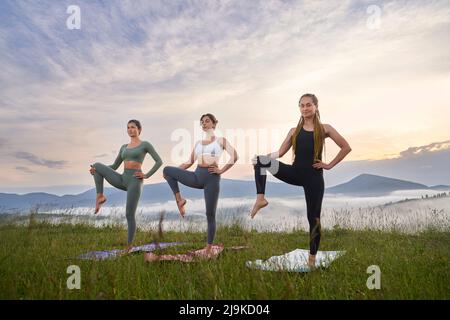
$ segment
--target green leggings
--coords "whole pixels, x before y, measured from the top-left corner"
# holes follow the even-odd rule
[[[127,191],[126,213],[126,217],[128,225],[128,244],[132,244],[135,235],[136,227],[135,215],[137,207],[143,187],[143,180],[133,176],[134,173],[142,170],[134,169],[124,169],[123,174],[120,174],[110,167],[100,163],[95,163],[93,166],[96,171],[94,177],[97,193],[103,193],[103,183],[105,178],[112,186],[122,190]]]

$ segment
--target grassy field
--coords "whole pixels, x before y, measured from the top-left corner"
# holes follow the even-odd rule
[[[308,235],[304,232],[278,233],[245,231],[237,225],[217,229],[216,241],[227,246],[246,245],[250,248],[240,251],[224,250],[217,260],[188,263],[169,261],[146,264],[142,252],[106,261],[86,261],[73,258],[89,251],[106,249],[123,248],[127,230],[117,226],[97,228],[84,224],[62,224],[56,225],[31,220],[29,225],[20,226],[12,223],[0,223],[0,299],[450,299],[450,233],[432,230],[413,235],[372,231],[355,231],[340,229],[327,230],[323,232],[320,250],[346,250],[347,254],[336,260],[328,269],[322,269],[306,274],[252,270],[245,267],[245,260],[263,259],[299,248],[308,248]],[[190,232],[165,232],[161,241],[182,241],[190,244],[166,249],[160,252],[177,253],[204,246],[206,233]],[[81,289],[69,290],[66,285],[68,265],[78,265],[81,270]],[[368,276],[367,268],[371,265],[378,265],[381,270],[381,289],[368,290],[366,283]],[[135,244],[149,243],[157,238],[157,233],[138,231]]]

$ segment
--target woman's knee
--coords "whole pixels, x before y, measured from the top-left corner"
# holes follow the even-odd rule
[[[217,201],[213,201],[216,199],[211,199],[211,198],[207,200],[205,198],[206,203],[205,208],[206,217],[208,222],[211,221],[215,221],[217,206]]]
[[[320,235],[321,233],[321,229],[320,218],[314,218],[310,225],[311,231],[311,233]]]
[[[168,166],[164,167],[163,172],[163,176],[165,180],[166,178],[166,181],[169,177],[170,178],[172,172],[175,167],[171,166]]]
[[[135,212],[132,210],[126,212],[126,217],[127,221],[134,221],[135,219]]]
[[[320,218],[317,217],[317,215],[315,215],[310,212],[308,212],[307,215],[308,222],[311,228],[312,227],[313,227],[317,225],[318,224],[320,224]]]
[[[97,171],[99,168],[106,166],[105,165],[99,162],[97,162],[92,165]]]
[[[207,210],[206,214],[207,222],[210,223],[215,223],[215,210],[211,210],[208,212]]]
[[[97,162],[92,165],[96,172],[97,173],[103,176],[112,169],[104,164],[99,162]]]

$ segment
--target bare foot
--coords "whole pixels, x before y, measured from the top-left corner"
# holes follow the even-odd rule
[[[147,262],[152,262],[159,261],[159,256],[151,252],[146,252],[144,255],[144,260]]]
[[[181,198],[180,200],[176,201],[177,203],[178,208],[180,212],[180,214],[184,219],[185,211],[185,207],[184,207],[187,201],[185,199]]]
[[[107,199],[106,198],[103,194],[102,196],[98,196],[96,200],[96,205],[95,212],[93,213],[97,214],[99,211],[101,207],[101,205],[105,203]]]
[[[255,203],[251,213],[251,218],[253,219],[255,215],[256,215],[259,210],[267,206],[268,205],[268,201],[265,199],[261,199],[263,200],[257,200]]]
[[[308,267],[312,270],[315,269],[316,261],[316,257],[311,255],[309,255],[308,263]]]
[[[123,252],[119,255],[124,256],[130,253],[133,247],[133,245],[129,245],[122,251]]]

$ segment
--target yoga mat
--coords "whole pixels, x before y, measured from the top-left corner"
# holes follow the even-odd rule
[[[187,253],[181,254],[159,255],[155,255],[149,254],[145,256],[145,260],[148,262],[171,261],[192,262],[199,259],[205,259],[207,260],[216,259],[221,252],[223,251],[224,247],[223,245],[213,245],[209,254],[206,254],[206,249],[201,249],[193,251],[188,251]],[[149,259],[149,257],[150,256],[153,258]]]
[[[211,252],[207,255],[205,249],[193,250],[187,252],[183,254],[159,255],[154,255],[150,254],[144,259],[148,262],[171,261],[192,262],[205,259],[208,260],[216,259],[219,255],[224,249],[234,250],[236,251],[248,248],[248,246],[239,246],[225,247],[221,244],[219,245],[213,245]]]
[[[311,271],[307,264],[309,254],[309,250],[301,249],[296,249],[296,250],[277,256],[273,256],[265,260],[246,261],[246,267],[268,271],[277,271],[300,272],[309,272]],[[346,251],[318,251],[316,255],[316,262],[315,267],[317,268],[321,267],[325,268],[329,266],[334,260],[343,255]]]
[[[106,250],[89,252],[81,255],[77,258],[87,260],[104,260],[114,258],[118,256],[127,250],[115,249],[112,250]],[[134,247],[130,251],[130,253],[138,252],[140,251],[145,252],[149,252],[153,251],[157,249],[163,249],[168,247],[180,245],[185,243],[180,242],[176,242],[166,243],[162,242],[157,244],[156,243],[152,243]]]

